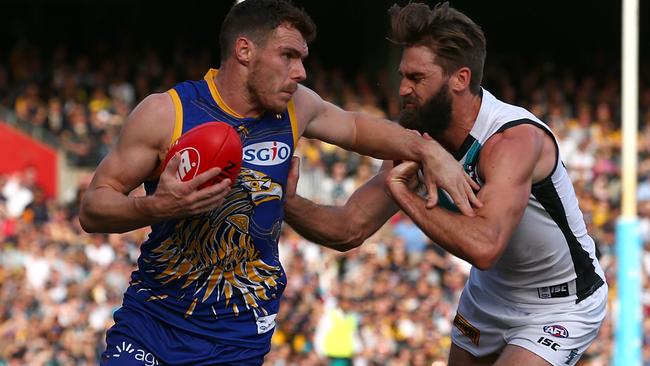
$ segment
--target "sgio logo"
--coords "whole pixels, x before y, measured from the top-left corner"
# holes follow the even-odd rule
[[[195,148],[189,147],[180,151],[180,162],[176,174],[177,178],[183,181],[190,180],[196,175],[199,168],[200,160],[200,154]]]
[[[270,142],[262,142],[246,146],[243,150],[243,160],[248,163],[261,166],[269,166],[281,164],[289,158],[291,154],[291,150],[289,146],[283,142],[274,141]]]

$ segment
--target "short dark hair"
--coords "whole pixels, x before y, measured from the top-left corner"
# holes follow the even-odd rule
[[[448,2],[437,4],[432,10],[428,5],[420,3],[410,3],[402,8],[396,4],[389,9],[389,14],[391,22],[390,40],[404,47],[421,46],[428,46],[437,57],[434,62],[441,66],[447,76],[466,65],[471,71],[470,90],[475,94],[479,93],[486,53],[486,41],[482,29],[463,13],[449,6]]]
[[[296,7],[288,0],[245,0],[233,6],[222,24],[219,38],[221,58],[222,62],[232,54],[234,41],[240,36],[244,36],[262,45],[269,35],[279,26],[286,23],[297,29],[308,44],[316,37],[316,27],[313,21],[305,11]]]

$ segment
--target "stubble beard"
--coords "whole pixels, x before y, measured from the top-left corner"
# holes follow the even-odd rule
[[[254,65],[250,74],[249,79],[246,85],[247,91],[253,103],[261,107],[265,111],[276,113],[282,113],[286,107],[282,107],[271,104],[265,96],[269,96],[272,92],[268,87],[269,83],[261,73],[259,65]]]

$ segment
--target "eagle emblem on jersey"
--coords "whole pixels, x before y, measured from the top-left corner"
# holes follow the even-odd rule
[[[264,173],[246,168],[242,168],[237,183],[225,199],[223,205],[217,210],[178,221],[172,234],[152,251],[152,257],[160,271],[155,278],[164,285],[176,281],[182,281],[181,290],[185,291],[184,297],[192,296],[193,300],[186,312],[185,317],[191,316],[197,304],[204,302],[215,292],[217,301],[225,300],[225,306],[231,307],[235,314],[239,314],[239,306],[243,305],[248,309],[253,308],[256,314],[268,315],[265,309],[258,304],[259,300],[269,300],[268,291],[277,287],[277,281],[281,274],[280,266],[269,265],[260,258],[260,254],[253,242],[253,234],[274,237],[279,226],[266,231],[252,220],[255,207],[272,200],[281,200],[283,195],[282,186]],[[148,300],[160,300],[159,297]],[[237,298],[244,301],[233,301]]]

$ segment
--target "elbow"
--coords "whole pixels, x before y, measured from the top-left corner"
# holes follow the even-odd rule
[[[347,252],[360,246],[365,242],[366,236],[363,235],[362,230],[358,229],[354,230],[350,229],[345,231],[345,235],[339,238],[331,247],[333,249],[339,252]]]
[[[368,220],[358,219],[350,221],[353,224],[348,227],[348,247],[349,247],[346,251],[356,248],[360,246],[372,235],[377,231],[378,227],[374,227]],[[357,218],[361,218],[361,215],[356,215]]]
[[[360,235],[355,235],[346,239],[344,243],[343,243],[335,249],[340,252],[347,252],[360,246],[365,242],[365,238]]]
[[[340,252],[347,252],[353,249],[357,248],[362,245],[371,234],[368,229],[364,223],[353,221],[347,221],[351,223],[351,224],[347,226],[343,236],[339,238],[338,244],[334,249]]]
[[[491,258],[481,257],[477,257],[479,258],[474,258],[471,262],[472,265],[478,269],[482,271],[485,271],[491,269],[495,264],[496,262],[497,261]]]
[[[87,233],[96,233],[99,229],[95,226],[93,221],[89,216],[86,209],[85,210],[82,205],[80,210],[79,217],[79,222],[82,229]]]
[[[498,261],[506,244],[498,236],[495,230],[492,232],[488,233],[483,239],[473,243],[473,246],[478,249],[472,254],[470,261],[473,266],[480,270],[485,271],[494,267]]]
[[[341,244],[333,246],[331,248],[339,252],[344,253],[356,248],[357,246],[346,244]]]
[[[89,204],[87,199],[82,199],[80,206],[79,217],[78,217],[81,228],[87,233],[96,233],[100,231],[100,227],[97,224],[97,220],[95,219],[96,215],[93,211]]]

